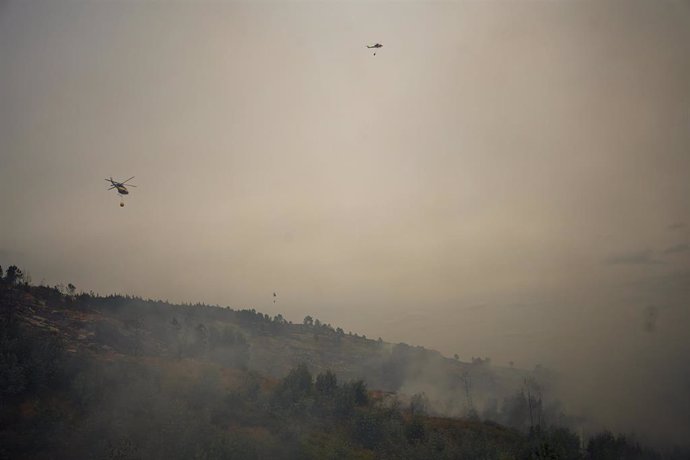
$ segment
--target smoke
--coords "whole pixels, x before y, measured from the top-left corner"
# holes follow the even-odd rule
[[[686,2],[604,2],[445,2],[293,3],[207,2],[192,4],[136,2],[94,2],[85,7],[69,2],[2,2],[0,15],[0,121],[0,264],[18,264],[48,283],[74,283],[81,289],[250,307],[298,321],[307,313],[361,334],[438,349],[449,356],[490,356],[492,366],[457,363],[448,376],[440,357],[414,359],[415,364],[379,382],[407,393],[427,393],[435,410],[456,414],[496,407],[522,387],[522,369],[542,364],[560,375],[550,388],[567,411],[619,431],[633,430],[670,443],[690,439],[687,365],[690,286],[687,234],[690,160],[686,110],[690,105],[690,12]],[[121,210],[103,184],[103,176],[137,175],[139,187]],[[388,50],[373,60],[363,45],[373,36]],[[460,379],[469,368],[472,398]],[[272,304],[271,291],[280,291],[280,303]]]

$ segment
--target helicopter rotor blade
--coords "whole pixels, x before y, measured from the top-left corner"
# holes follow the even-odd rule
[[[133,176],[128,179],[120,183],[123,185],[125,184],[130,180],[132,179],[136,176]]]

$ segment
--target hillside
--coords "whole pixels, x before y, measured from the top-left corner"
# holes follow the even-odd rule
[[[550,376],[543,372],[538,376],[522,370],[492,366],[489,362],[479,359],[469,363],[443,357],[440,353],[420,347],[364,338],[309,318],[302,324],[293,324],[284,320],[281,315],[272,318],[254,310],[237,310],[200,304],[182,305],[115,295],[105,297],[87,294],[64,294],[55,288],[34,285],[17,299],[17,311],[22,320],[33,327],[60,334],[70,352],[85,351],[103,356],[117,355],[204,359],[231,366],[239,366],[276,378],[284,377],[289,370],[300,364],[305,364],[314,372],[333,371],[346,380],[362,379],[372,388],[386,392],[425,393],[437,411],[446,415],[466,415],[470,405],[480,408],[510,396],[522,388],[525,378],[539,377],[543,388]]]
[[[84,294],[0,279],[0,394],[0,458],[315,458],[483,458],[492,459],[515,458],[684,458],[679,454],[662,457],[625,437],[603,433],[591,437],[583,451],[580,438],[562,424],[536,387],[527,385],[535,377],[514,369],[495,369],[486,362],[462,363],[421,348],[368,340],[313,321],[296,325],[252,311],[200,305],[178,305],[127,297]],[[444,410],[462,413],[464,417],[442,417]]]

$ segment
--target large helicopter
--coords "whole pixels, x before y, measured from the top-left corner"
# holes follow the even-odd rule
[[[137,187],[132,184],[126,184],[136,176],[133,176],[128,179],[124,181],[120,182],[115,181],[111,177],[104,180],[111,183],[111,187],[108,188],[108,190],[116,189],[119,196],[122,197],[129,194],[127,187]],[[124,201],[121,200],[120,205],[122,207],[124,207]]]

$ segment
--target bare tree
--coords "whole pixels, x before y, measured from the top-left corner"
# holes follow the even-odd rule
[[[465,393],[466,401],[467,413],[469,418],[478,418],[473,402],[471,390],[471,376],[468,370],[464,370],[461,376],[461,380],[463,383]]]
[[[524,378],[524,384],[525,392],[527,396],[527,400],[530,422],[530,432],[536,428],[537,432],[541,429],[543,420],[542,419],[542,390],[540,385],[533,379]]]

